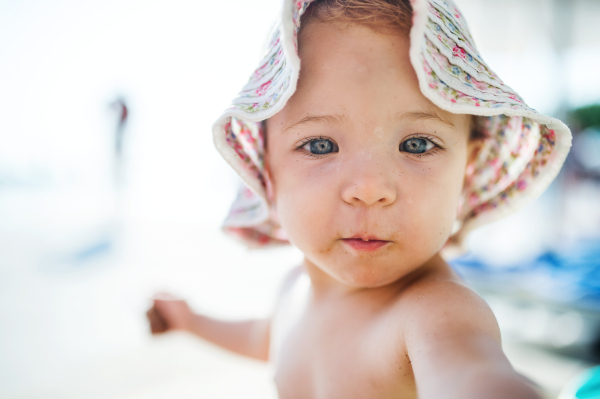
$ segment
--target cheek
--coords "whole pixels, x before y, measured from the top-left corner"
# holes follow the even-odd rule
[[[275,182],[276,208],[280,223],[292,243],[303,251],[310,248],[317,249],[328,243],[327,237],[331,237],[331,227],[335,217],[336,209],[339,205],[336,201],[336,190],[328,179],[331,174],[325,172],[327,165],[317,168],[301,168],[295,161],[288,164],[281,164],[277,171]]]
[[[434,162],[413,166],[407,170],[405,184],[400,187],[400,200],[403,205],[399,207],[398,212],[406,214],[402,218],[405,222],[404,230],[406,231],[408,242],[418,243],[437,248],[441,248],[450,234],[457,214],[458,204],[462,189],[465,163],[461,157],[455,157],[455,162]],[[412,214],[407,216],[406,212]]]

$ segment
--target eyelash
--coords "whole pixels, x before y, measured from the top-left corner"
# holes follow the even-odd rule
[[[420,154],[409,154],[418,158],[422,158],[428,156],[432,156],[438,153],[441,149],[437,147],[433,149],[426,153]]]
[[[303,152],[305,156],[306,156],[313,159],[321,158],[328,155],[330,154],[316,154],[309,152],[305,151],[303,148],[305,145],[310,143],[314,141],[324,140],[328,140],[334,143],[336,143],[334,141],[328,138],[320,136],[313,136],[315,137],[310,137],[302,139],[300,143],[296,146],[295,150],[301,152]]]
[[[434,138],[428,135],[418,134],[419,135],[410,136],[404,139],[400,144],[401,144],[410,139],[419,139],[417,138],[425,139],[431,142],[435,147],[429,151],[425,153],[419,154],[415,154],[406,152],[409,156],[413,156],[420,159],[424,157],[431,156],[438,154],[441,151],[445,149],[435,142]],[[333,140],[320,136],[316,137],[303,138],[300,143],[296,146],[295,150],[303,152],[305,156],[314,159],[323,157],[330,154],[315,154],[302,150],[304,146],[314,141],[325,140],[329,140],[335,143]]]
[[[419,154],[414,154],[406,152],[409,156],[413,156],[420,159],[421,158],[438,154],[441,151],[445,149],[435,142],[434,138],[430,136],[422,134],[418,134],[416,135],[410,136],[404,139],[400,144],[401,144],[410,139],[419,139],[419,138],[428,140],[430,142],[434,145],[434,148],[429,151],[425,153]]]

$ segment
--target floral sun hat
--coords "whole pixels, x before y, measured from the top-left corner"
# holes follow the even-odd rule
[[[468,165],[456,223],[446,249],[460,249],[467,233],[475,228],[500,218],[520,208],[541,194],[558,174],[571,145],[571,132],[563,122],[541,114],[526,105],[521,97],[498,77],[482,59],[468,30],[467,23],[451,0],[411,0],[413,11],[413,21],[410,33],[410,60],[416,72],[422,93],[438,107],[453,113],[477,115],[486,137],[476,160]],[[285,233],[271,214],[264,175],[264,127],[262,122],[280,111],[295,91],[301,63],[297,51],[297,34],[300,28],[301,17],[313,0],[284,0],[281,18],[269,43],[266,55],[238,96],[213,125],[214,144],[219,152],[241,177],[246,185],[241,189],[223,225],[224,230],[253,247],[288,243]]]

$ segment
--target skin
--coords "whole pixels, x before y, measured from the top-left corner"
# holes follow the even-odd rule
[[[408,57],[409,43],[407,36],[380,33],[363,26],[314,21],[302,29],[299,50],[302,66],[297,90],[281,112],[267,121],[268,143],[266,162],[274,209],[291,242],[305,254],[304,264],[285,281],[274,319],[228,323],[193,314],[183,301],[157,299],[149,314],[155,333],[177,328],[190,331],[237,353],[274,362],[276,386],[281,398],[417,398],[540,398],[526,381],[513,370],[501,349],[499,328],[490,309],[480,297],[468,288],[438,254],[451,233],[467,163],[477,146],[469,142],[470,116],[446,113],[423,96]],[[358,250],[352,245],[362,238],[382,241],[379,250]],[[321,155],[313,154],[310,139],[335,150]],[[417,154],[406,151],[406,143],[426,143],[427,151]],[[277,341],[271,342],[270,332],[277,331]]]
[[[422,95],[413,69],[407,56],[409,44],[407,37],[378,34],[366,27],[313,23],[303,32],[300,50],[302,68],[297,91],[283,110],[267,121],[268,147],[266,159],[275,195],[275,206],[281,223],[291,242],[305,254],[307,266],[319,281],[335,283],[342,289],[381,287],[390,284],[424,264],[441,249],[451,232],[462,187],[467,159],[470,116],[451,114],[438,108]],[[391,242],[382,251],[368,253],[352,251],[341,239],[357,236],[372,236]],[[316,157],[297,147],[312,137],[328,139],[337,144],[339,152]],[[411,137],[425,137],[439,147],[422,155],[399,151],[400,143]]]

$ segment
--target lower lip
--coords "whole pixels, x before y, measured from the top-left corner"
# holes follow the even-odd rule
[[[344,244],[345,243],[354,249],[360,251],[374,251],[383,247],[389,243],[389,241],[374,240],[364,241],[361,239],[343,239]]]

